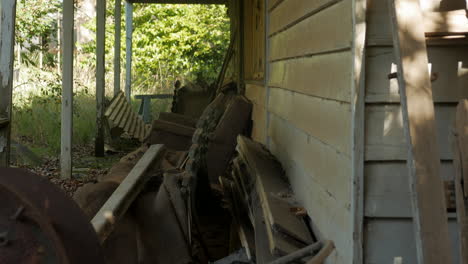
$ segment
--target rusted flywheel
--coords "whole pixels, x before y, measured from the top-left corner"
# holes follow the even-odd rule
[[[102,251],[97,236],[89,222],[74,201],[61,190],[44,178],[22,169],[0,168],[0,264],[42,263],[55,264],[94,263],[104,263]]]

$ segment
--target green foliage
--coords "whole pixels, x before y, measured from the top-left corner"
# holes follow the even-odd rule
[[[152,91],[167,88],[171,89],[174,79],[180,79],[198,83],[210,83],[215,80],[219,72],[229,41],[229,20],[225,6],[219,5],[186,5],[134,4],[133,39],[133,65],[134,87],[143,92],[148,90]],[[107,6],[106,49],[106,56],[113,54],[114,42],[114,19],[113,15],[114,1],[110,1]],[[81,46],[82,52],[90,54],[94,52],[95,42]],[[121,59],[124,63],[125,53],[125,37],[122,37],[122,46]],[[125,36],[124,8],[122,8],[122,36]],[[95,20],[88,26],[91,30],[95,30]],[[107,60],[107,69],[111,70],[112,60]],[[94,60],[94,56],[89,56],[89,60]]]

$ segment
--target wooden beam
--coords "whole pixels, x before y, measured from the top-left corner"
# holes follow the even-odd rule
[[[452,148],[454,155],[455,185],[456,201],[457,223],[458,221],[459,241],[460,241],[459,248],[461,255],[460,264],[468,264],[468,224],[467,211],[468,203],[467,205],[468,179],[468,100],[466,99],[459,102],[456,113],[455,126],[452,144]]]
[[[0,28],[1,30],[0,37],[0,116],[8,121],[11,120],[12,102],[13,67],[14,59],[14,42],[16,10],[16,0],[2,0],[0,3],[1,15]],[[0,127],[0,167],[8,167],[10,160],[10,144],[11,122],[7,122],[4,126]]]
[[[114,51],[114,96],[118,94],[119,93],[121,88],[120,85],[121,63],[120,64],[121,46],[121,0],[115,0],[115,28]]]
[[[105,107],[104,103],[105,91],[105,34],[106,12],[106,0],[97,0],[96,11],[97,19],[96,54],[96,108],[96,127],[95,150],[95,156],[100,157],[104,156],[104,115]]]
[[[164,4],[227,4],[227,0],[130,0],[129,3],[145,3]]]
[[[152,145],[133,168],[98,212],[93,218],[91,222],[98,236],[101,243],[103,243],[108,236],[112,231],[116,224],[125,213],[143,188],[148,178],[145,173],[157,160],[161,158],[165,151],[163,145]]]
[[[125,68],[126,72],[125,93],[128,102],[132,101],[131,100],[131,94],[132,72],[132,44],[133,22],[133,4],[128,2],[125,3],[126,21],[126,28],[125,26],[126,32],[126,64]]]
[[[418,263],[423,264],[452,263],[452,259],[447,219],[443,182],[440,176],[440,166],[439,151],[437,143],[433,99],[430,78],[427,67],[428,61],[424,30],[423,17],[420,6],[419,0],[389,0],[392,25],[393,42],[396,61],[398,69],[398,82],[400,90],[403,119],[403,126],[407,140],[408,152],[407,164],[409,172],[409,180],[412,204],[414,229]]]
[[[365,63],[366,53],[365,55],[366,32],[366,20],[367,0],[355,0],[353,3],[353,42],[352,48],[353,60],[352,68],[351,93],[352,129],[353,136],[352,139],[352,164],[353,168],[352,173],[352,196],[351,209],[353,217],[352,221],[353,235],[353,255],[352,264],[362,264],[364,261],[363,252],[364,234],[363,230],[364,216],[364,161],[365,139],[365,71],[366,67]]]
[[[72,174],[72,152],[73,118],[73,80],[74,34],[74,0],[63,0],[63,18],[62,22],[63,34],[63,57],[62,80],[62,91],[61,136],[61,177],[65,179],[67,178],[71,178]]]

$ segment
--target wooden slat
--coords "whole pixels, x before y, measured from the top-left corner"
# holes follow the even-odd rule
[[[146,182],[145,172],[149,169],[151,165],[154,165],[154,162],[161,158],[165,151],[163,145],[151,145],[149,148],[138,162],[133,168],[114,192],[94,217],[91,222],[100,239],[101,243],[107,238],[116,224],[124,214],[143,188]]]
[[[273,160],[269,153],[263,149],[261,145],[239,135],[238,140],[238,150],[249,170],[250,175],[255,178],[256,189],[260,199],[264,214],[273,229],[278,232],[281,232],[307,244],[312,242],[305,225],[301,220],[292,214],[284,204],[280,202],[274,196],[288,190],[289,184],[284,181],[280,164]]]
[[[428,55],[431,72],[437,74],[437,78],[431,84],[434,102],[457,102],[462,98],[468,98],[468,68],[468,48],[461,46],[451,47],[428,47]],[[383,47],[379,48],[367,48],[366,87],[366,102],[378,103],[389,102],[394,103],[399,102],[400,98],[398,88],[398,83],[397,79],[388,79],[388,74],[392,72],[396,72],[395,58],[391,47]]]
[[[122,97],[121,101],[120,99],[110,115],[109,118],[111,121],[115,120],[127,103]]]
[[[400,162],[373,162],[365,164],[365,216],[375,218],[412,218],[412,211],[410,199],[410,194],[408,182],[408,172],[405,161]],[[443,181],[450,181],[454,179],[454,169],[451,162],[441,162],[441,172],[440,176]]]
[[[461,100],[457,108],[454,136],[452,144],[454,153],[455,181],[456,203],[456,207],[458,227],[458,233],[460,238],[461,264],[468,264],[468,228],[467,207],[468,187],[466,183],[468,183],[468,114],[468,100]]]
[[[135,121],[135,118],[133,118],[137,115],[132,111],[131,110],[130,116],[127,123],[126,124],[124,130],[126,132],[129,134],[130,129]]]
[[[427,68],[428,62],[423,23],[417,23],[423,20],[419,0],[396,0],[389,2],[392,25],[392,33],[395,50],[395,55],[398,68],[398,78],[403,117],[403,126],[407,140],[408,152],[407,164],[409,172],[411,198],[412,202],[415,241],[418,263],[434,264],[439,263],[451,263],[450,243],[448,229],[443,183],[439,175],[440,171],[440,163],[436,132],[435,114],[430,79]]]
[[[122,120],[122,119],[130,109],[132,107],[128,104],[124,104],[124,105],[122,109],[117,116],[115,120],[112,121],[114,124],[118,126]]]
[[[168,122],[161,120],[156,120],[154,121],[153,122],[153,129],[158,130],[166,131],[169,132],[188,137],[192,137],[193,133],[195,132],[195,128],[177,124],[175,123]]]
[[[407,150],[406,139],[404,134],[403,125],[402,108],[398,105],[368,105],[366,108],[366,130],[365,160],[369,161],[388,160],[406,160],[408,156]],[[435,110],[436,132],[437,136],[438,150],[439,158],[443,160],[452,160],[452,152],[449,141],[450,129],[454,119],[455,110],[455,106],[445,105],[436,105]]]
[[[287,120],[293,125],[302,130],[311,136],[335,148],[338,151],[350,155],[351,151],[350,146],[351,143],[349,133],[351,126],[350,104],[314,97],[292,92],[284,89],[270,88],[269,111],[278,115]]]
[[[297,0],[295,1],[286,1],[282,4],[273,10],[270,15],[270,21],[268,29],[268,34],[270,35],[279,31],[289,26],[299,19],[302,19],[308,15],[324,8],[337,2],[333,0],[320,0],[316,1],[304,0]]]
[[[352,30],[351,7],[352,1],[342,1],[328,8],[284,31],[270,38],[270,45],[269,60],[275,60],[325,52],[349,48],[352,37]],[[317,41],[316,37],[320,37],[320,41]]]
[[[349,88],[349,81],[351,77],[352,68],[350,63],[352,55],[350,51],[345,51],[328,54],[318,55],[310,57],[270,63],[270,77],[268,85],[272,87],[277,87],[313,96],[341,101],[350,102],[350,97],[351,91]],[[340,78],[336,77],[339,72]]]
[[[119,104],[120,100],[122,100],[124,98],[123,93],[120,93],[113,97],[110,103],[109,107],[107,107],[105,114],[106,117],[108,117],[112,114],[114,110]]]

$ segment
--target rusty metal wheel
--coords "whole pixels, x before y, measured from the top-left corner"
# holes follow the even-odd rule
[[[96,234],[90,223],[75,202],[57,187],[44,178],[22,169],[0,168],[0,263],[4,264],[37,263],[57,264],[92,263],[104,263],[104,257]]]

